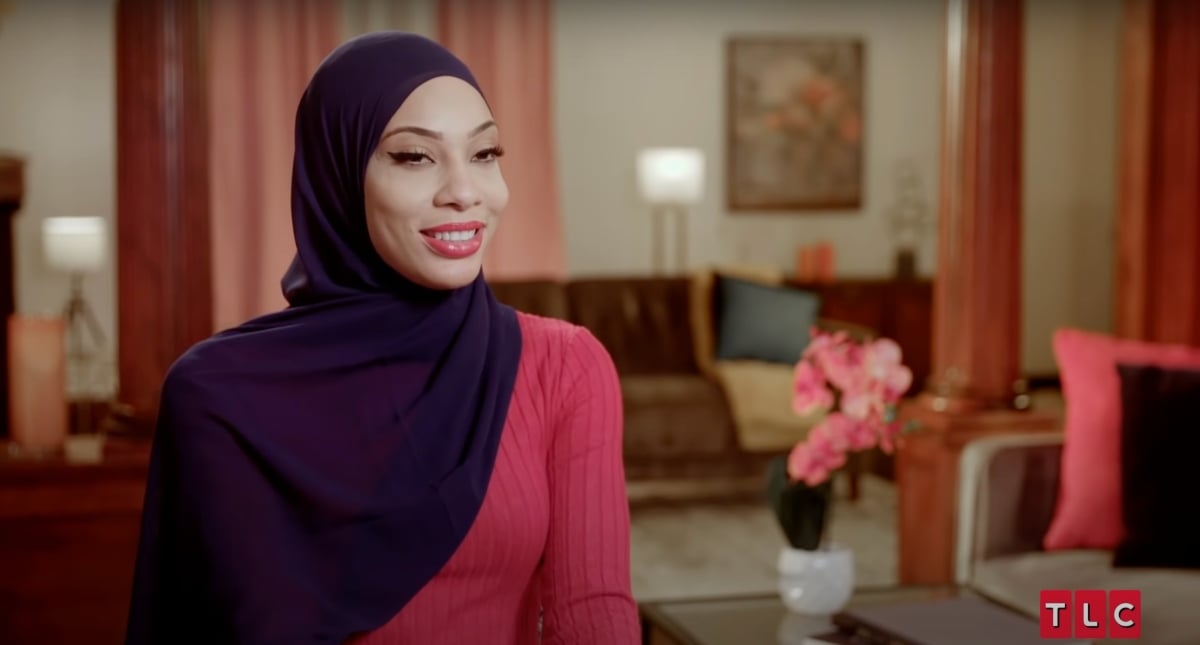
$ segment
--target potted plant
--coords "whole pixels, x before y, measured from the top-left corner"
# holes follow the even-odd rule
[[[781,456],[771,463],[768,475],[768,499],[788,543],[779,553],[780,593],[788,607],[800,613],[829,614],[842,608],[854,590],[853,555],[847,547],[827,543],[827,530],[833,497],[833,475],[846,465],[848,454],[879,448],[890,455],[906,428],[898,419],[897,406],[912,382],[912,371],[903,364],[900,346],[889,338],[855,341],[845,332],[827,332],[813,328],[812,339],[795,367],[793,411],[802,416],[818,415],[820,419],[804,440],[797,443],[786,457]]]

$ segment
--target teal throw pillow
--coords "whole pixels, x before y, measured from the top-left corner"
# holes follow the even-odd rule
[[[717,344],[715,353],[717,360],[755,360],[784,364],[795,364],[809,343],[811,327],[818,321],[820,302],[819,295],[807,291],[717,275],[714,284],[714,296]]]

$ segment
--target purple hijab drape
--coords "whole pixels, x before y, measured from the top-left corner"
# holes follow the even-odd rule
[[[366,233],[362,188],[366,165],[388,121],[412,90],[433,77],[453,75],[479,87],[464,64],[436,43],[417,35],[389,32],[362,36],[336,49],[315,73],[297,111],[292,211],[298,253],[282,282],[290,307],[218,334],[194,347],[175,363],[165,380],[151,463],[127,638],[128,644],[267,644],[334,643],[385,624],[444,566],[473,524],[489,482],[516,375],[522,339],[514,310],[498,303],[481,276],[465,288],[440,292],[420,288],[396,274],[377,256]]]

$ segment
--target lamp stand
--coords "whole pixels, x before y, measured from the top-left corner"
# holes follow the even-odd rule
[[[660,275],[665,273],[665,252],[667,217],[673,216],[675,223],[675,271],[681,273],[687,270],[687,208],[681,205],[661,204],[652,207],[652,223],[653,265],[654,273]]]
[[[72,359],[86,359],[92,353],[85,349],[85,331],[90,333],[92,340],[97,348],[105,343],[105,337],[102,329],[91,307],[84,297],[82,288],[83,276],[79,274],[71,274],[71,294],[64,311],[64,318],[67,329],[68,357]]]

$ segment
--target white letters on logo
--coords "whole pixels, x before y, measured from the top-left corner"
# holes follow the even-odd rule
[[[1090,603],[1083,603],[1082,606],[1083,625],[1090,628],[1094,628],[1099,626],[1098,622],[1090,618]]]
[[[1052,625],[1055,629],[1060,626],[1060,611],[1066,608],[1066,603],[1059,602],[1057,603],[1049,602],[1045,604],[1047,609],[1051,610],[1052,614]]]
[[[1118,604],[1113,611],[1113,620],[1122,627],[1127,628],[1134,625],[1134,620],[1122,618],[1122,614],[1127,611],[1132,611],[1134,608],[1133,604],[1127,602]]]

